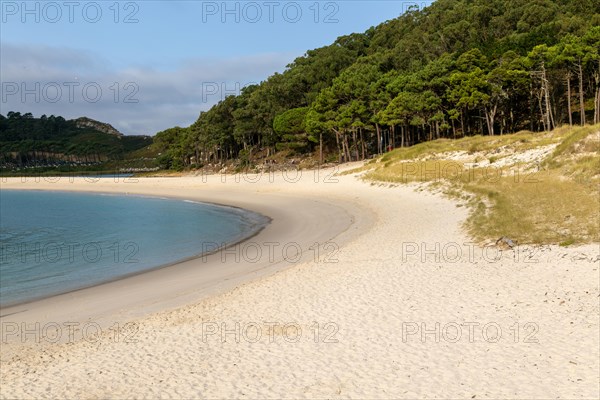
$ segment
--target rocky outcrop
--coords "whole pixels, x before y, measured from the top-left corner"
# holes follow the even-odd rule
[[[111,125],[107,123],[100,122],[86,117],[81,117],[75,120],[76,126],[79,128],[91,128],[101,132],[117,136],[117,137],[121,137],[124,135],[116,129]]]

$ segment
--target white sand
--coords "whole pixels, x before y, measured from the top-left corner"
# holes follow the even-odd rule
[[[138,193],[179,196],[241,206],[273,217],[273,224],[250,241],[298,242],[303,250],[302,263],[272,262],[265,257],[257,263],[222,261],[218,253],[200,266],[199,260],[0,312],[4,331],[22,321],[58,322],[98,323],[105,335],[70,341],[63,330],[60,345],[36,334],[13,335],[1,346],[0,397],[7,398],[396,398],[596,398],[600,397],[599,288],[600,247],[596,244],[567,249],[555,247],[521,248],[500,253],[475,247],[460,229],[466,210],[443,198],[405,186],[392,188],[362,183],[352,176],[337,177],[337,182],[323,183],[330,171],[323,171],[316,184],[313,173],[305,173],[299,182],[290,183],[278,175],[272,183],[265,177],[259,182],[222,183],[217,175],[204,183],[201,177],[144,179],[137,183],[33,182],[3,181],[1,187]],[[316,261],[313,250],[308,249],[315,242],[327,244]],[[122,328],[118,337],[108,328],[116,323]],[[422,337],[423,327],[431,332]]]

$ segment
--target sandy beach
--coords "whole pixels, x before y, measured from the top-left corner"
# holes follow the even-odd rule
[[[469,212],[463,205],[413,185],[382,185],[368,183],[353,175],[336,176],[332,170],[240,176],[223,175],[102,180],[10,178],[0,180],[1,189],[61,190],[175,197],[229,205],[255,211],[273,219],[257,236],[223,251],[136,276],[39,301],[0,310],[2,337],[0,379],[0,398],[378,398],[600,398],[600,246],[596,243],[577,247],[521,246],[511,250],[474,244],[461,227]]]

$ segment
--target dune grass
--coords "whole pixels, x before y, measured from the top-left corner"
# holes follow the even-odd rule
[[[493,181],[480,179],[466,184],[462,188],[475,195],[473,211],[467,221],[467,230],[477,241],[492,240],[505,236],[524,244],[543,244],[586,243],[600,240],[599,223],[599,201],[598,190],[593,190],[575,181],[564,179],[561,175],[551,172],[546,174],[522,175],[515,181],[514,177],[506,177]]]
[[[564,137],[568,135],[569,131],[568,127],[561,127],[549,133],[533,133],[528,131],[524,131],[513,134],[498,136],[484,136],[478,135],[454,140],[452,139],[442,139],[421,143],[411,147],[405,148],[398,148],[382,156],[379,160],[384,163],[391,161],[411,160],[425,156],[435,156],[441,153],[456,151],[465,151],[470,154],[478,152],[489,152],[505,146],[510,146],[519,151],[527,150],[533,148],[561,142]]]
[[[562,127],[550,133],[537,133],[525,132],[497,137],[485,137],[479,136],[455,140],[438,140],[403,149],[397,149],[366,165],[361,169],[366,170],[365,179],[374,181],[398,183],[426,182],[443,187],[446,194],[466,203],[471,212],[465,227],[471,236],[481,242],[493,240],[505,236],[524,244],[557,244],[568,245],[600,241],[600,153],[598,138],[600,125],[574,128]],[[557,145],[553,153],[542,162],[540,171],[534,168],[494,167],[496,149],[506,146],[512,154],[556,143]],[[462,163],[444,158],[444,153],[460,150],[473,154],[483,153],[491,163],[487,168],[467,168]]]

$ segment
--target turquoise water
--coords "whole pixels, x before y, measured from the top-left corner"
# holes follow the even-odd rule
[[[254,234],[268,222],[266,217],[244,210],[181,200],[146,197],[35,191],[11,191],[1,190],[0,195],[0,305],[7,306],[74,290],[137,273],[196,256],[215,247],[214,243],[232,243]]]

